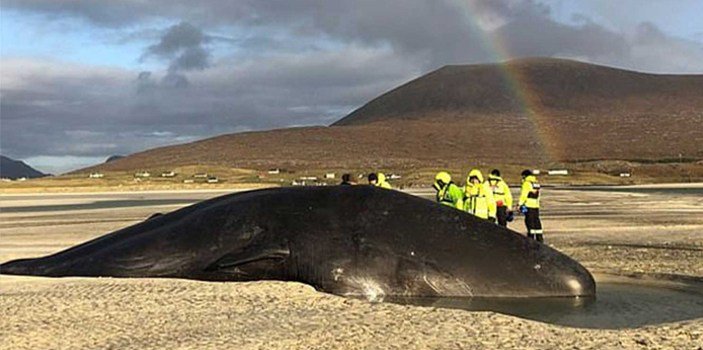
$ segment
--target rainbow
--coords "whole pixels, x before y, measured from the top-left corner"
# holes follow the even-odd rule
[[[527,119],[532,130],[532,134],[536,136],[539,147],[548,158],[541,161],[562,160],[562,143],[558,134],[550,128],[546,110],[543,106],[538,94],[532,89],[528,78],[515,65],[507,64],[507,61],[514,57],[509,51],[508,46],[497,37],[492,37],[478,25],[476,2],[472,0],[460,0],[456,2],[459,4],[472,32],[477,33],[478,43],[485,52],[492,56],[490,61],[502,63],[499,66],[504,84],[517,100],[522,113]]]

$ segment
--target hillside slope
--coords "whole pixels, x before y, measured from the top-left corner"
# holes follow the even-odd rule
[[[0,155],[0,178],[12,179],[25,178],[34,178],[43,177],[47,175],[33,168],[21,161],[12,159],[4,156]]]
[[[529,109],[533,113],[584,115],[606,115],[612,118],[620,118],[636,114],[657,115],[674,117],[681,113],[703,113],[703,75],[657,75],[640,73],[562,59],[532,58],[515,60],[500,64],[446,66],[392,90],[371,101],[334,124],[338,126],[367,124],[378,121],[400,119],[430,119],[447,116],[462,117],[490,114],[526,114]]]
[[[198,164],[255,169],[282,167],[293,169],[319,168],[371,168],[466,167],[482,164],[529,164],[534,165],[592,160],[636,160],[650,162],[695,159],[703,159],[703,76],[680,76],[643,74],[571,61],[550,59],[526,59],[505,64],[449,66],[430,73],[381,96],[329,127],[306,127],[224,135],[192,143],[149,150],[89,169],[116,170],[149,169]],[[506,82],[506,71],[521,78],[524,86],[519,94]]]

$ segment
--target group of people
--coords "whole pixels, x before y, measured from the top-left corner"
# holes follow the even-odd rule
[[[467,212],[477,217],[488,220],[502,226],[507,226],[508,222],[514,219],[514,210],[524,214],[528,237],[543,242],[543,232],[539,215],[540,197],[540,185],[535,175],[529,170],[524,170],[521,175],[522,181],[520,196],[517,204],[513,207],[513,198],[508,185],[502,178],[499,169],[493,169],[486,180],[479,169],[472,169],[467,176],[466,185],[462,188],[453,182],[450,174],[444,170],[436,174],[433,186],[437,192],[436,198],[439,203]],[[392,188],[385,175],[379,172],[369,174],[367,178],[370,185],[388,189]],[[350,174],[343,174],[341,185],[353,185]]]
[[[387,189],[392,189],[392,187],[388,181],[384,173],[370,173],[367,178],[370,185]],[[342,174],[342,181],[339,185],[353,185],[351,174]]]
[[[493,169],[486,181],[479,169],[472,169],[467,176],[466,184],[463,189],[453,182],[450,174],[444,171],[437,173],[435,177],[434,187],[437,192],[436,198],[438,202],[467,212],[480,218],[488,220],[506,227],[508,222],[513,220],[513,198],[507,183],[502,179],[499,169]],[[543,243],[543,232],[539,215],[539,204],[540,185],[535,175],[529,170],[523,170],[522,175],[522,182],[519,200],[514,209],[525,215],[525,223],[529,237]]]

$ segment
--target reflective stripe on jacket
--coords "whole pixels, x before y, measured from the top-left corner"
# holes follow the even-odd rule
[[[465,188],[464,195],[465,193],[464,204],[464,210],[471,214],[484,219],[488,219],[490,217],[496,217],[496,205],[490,186],[486,183],[475,184],[468,183]]]

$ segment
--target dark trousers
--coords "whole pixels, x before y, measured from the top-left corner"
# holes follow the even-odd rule
[[[507,207],[505,206],[499,206],[498,205],[496,214],[497,216],[497,221],[500,226],[506,227],[507,225]]]
[[[528,208],[527,212],[525,215],[525,223],[528,233],[528,237],[536,240],[543,243],[543,232],[540,218],[539,217],[539,208]]]

